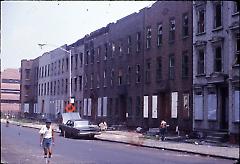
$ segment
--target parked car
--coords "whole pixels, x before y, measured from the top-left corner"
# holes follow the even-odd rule
[[[59,130],[61,131],[61,135],[66,136],[64,137],[80,138],[85,137],[93,139],[95,135],[97,135],[101,134],[100,132],[100,128],[96,125],[91,125],[89,121],[84,119],[71,119],[66,122],[66,124],[63,123],[59,125]]]

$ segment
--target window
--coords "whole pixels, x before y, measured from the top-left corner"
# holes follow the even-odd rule
[[[50,76],[50,64],[48,64],[48,67],[47,76]]]
[[[205,12],[202,8],[202,10],[199,10],[198,13],[198,26],[197,24],[198,28],[198,33],[202,33],[205,32]]]
[[[78,54],[75,54],[75,69],[77,69],[78,61]]]
[[[50,82],[50,95],[53,95],[53,82]]]
[[[123,75],[122,70],[119,70],[118,75],[118,85],[122,85],[123,80],[122,77]]]
[[[83,90],[82,89],[82,76],[79,76],[79,91]]]
[[[158,26],[157,39],[157,46],[160,46],[162,43],[162,24],[159,24]]]
[[[47,75],[47,65],[45,65],[45,68],[44,77],[48,76]]]
[[[157,60],[156,73],[156,80],[159,81],[162,79],[162,61],[161,57],[158,57]]]
[[[183,52],[182,61],[182,78],[187,78],[188,77],[189,69],[188,62],[189,64],[189,59],[187,53],[188,52]]]
[[[194,115],[194,119],[197,120],[203,120],[203,98],[202,91],[198,90],[200,91],[196,90],[195,93],[194,98],[194,102],[195,108],[194,108],[195,110]]]
[[[67,72],[69,68],[69,60],[70,59],[66,58],[66,68]],[[53,64],[52,65],[53,67]]]
[[[98,72],[97,75],[97,88],[100,88],[100,76]]]
[[[140,73],[140,65],[137,65],[136,68],[136,83],[140,83],[140,76],[141,78]]]
[[[108,47],[106,42],[104,45],[105,49],[105,53],[104,60],[107,60],[107,55]]]
[[[208,88],[207,101],[207,108],[208,120],[216,120],[217,118],[217,95],[215,90],[214,92],[215,88]]]
[[[214,28],[217,28],[222,26],[222,12],[221,3],[216,3],[214,6],[214,21],[215,25],[214,23]]]
[[[73,55],[71,55],[71,71],[73,68]]]
[[[100,62],[100,59],[101,47],[98,47],[97,50],[97,62]]]
[[[216,47],[215,50],[215,65],[214,63],[215,66],[214,71],[217,72],[221,72],[222,70],[222,54],[221,45],[220,47]]]
[[[184,14],[183,16],[183,20],[182,24],[183,22],[182,26],[183,32],[182,30],[183,34],[183,37],[185,37],[189,35],[188,32],[188,14]]]
[[[240,112],[240,108],[239,103],[240,105],[239,101],[240,97],[240,88],[239,87],[235,87],[234,92],[234,108],[233,112],[234,116],[234,122],[239,122],[240,120],[239,116]]]
[[[62,59],[62,73],[64,73],[64,59]]]
[[[112,69],[111,74],[111,86],[114,86],[114,69]]]
[[[68,89],[68,79],[64,80],[66,81],[65,86],[65,92],[67,95]]]
[[[197,69],[197,74],[204,74],[205,73],[204,66],[204,58],[205,58],[204,54],[204,50],[198,50],[198,54]]]
[[[25,69],[26,76],[26,80],[29,80],[30,78],[30,69]]]
[[[128,43],[127,54],[130,54],[131,52],[131,47],[132,41],[131,40],[131,36],[128,36]]]
[[[240,9],[240,5],[239,0],[237,3],[235,0],[234,5],[234,13],[239,13]]]
[[[44,97],[47,93],[47,90],[46,83],[44,83]]]
[[[74,90],[76,93],[77,89],[77,77],[75,77],[74,80]]]
[[[112,43],[112,51],[114,54],[115,51],[115,47],[116,49],[115,44],[116,43]]]
[[[127,84],[131,84],[131,67],[129,65],[128,67],[127,80]]]
[[[175,64],[174,55],[172,54],[170,54],[169,59],[169,79],[174,79],[175,75]]]
[[[47,95],[49,95],[49,81],[47,84]]]
[[[178,92],[172,92],[171,95],[171,118],[177,118],[178,108]]]
[[[104,70],[103,77],[104,87],[107,87],[107,83],[106,74],[106,70]]]
[[[83,63],[83,53],[80,53],[80,67],[82,67]]]
[[[145,81],[146,83],[150,83],[151,81],[151,73],[150,75],[151,71],[151,63],[150,59],[147,59],[146,64],[146,77]]]
[[[41,96],[43,96],[43,84],[41,84]]]
[[[141,33],[139,32],[137,32],[137,45],[136,52],[140,52],[140,39]]]
[[[64,79],[62,79],[62,83],[61,92],[62,95],[64,92]]]
[[[85,64],[88,65],[89,59],[89,51],[86,51],[86,60]]]
[[[90,80],[90,84],[91,82],[90,87],[92,90],[93,88],[93,73],[91,73]]]
[[[175,19],[173,18],[171,19],[170,20],[170,24],[169,37],[169,41],[174,41],[175,39]]]
[[[91,64],[94,64],[94,49],[92,49],[91,52]]]
[[[58,74],[60,74],[61,70],[61,60],[59,60],[58,63]]]
[[[41,91],[40,93],[41,89],[41,85],[39,83],[38,88],[38,96],[40,96],[40,95]]]
[[[54,82],[53,95],[56,95],[56,81],[54,81]]]
[[[240,62],[240,33],[238,33],[236,34],[235,45],[236,45],[235,48],[236,46],[235,51],[236,51],[235,54],[235,63],[233,64],[238,64],[239,66]]]
[[[119,56],[123,55],[122,54],[122,43],[119,43],[119,49],[118,47],[119,51]]]
[[[146,47],[148,50],[151,46],[151,27],[148,27],[147,30],[147,34],[146,39],[147,37],[146,43]]]
[[[58,80],[57,83],[57,93],[59,96],[60,92],[60,80]]]
[[[39,69],[39,78],[41,78],[41,66]]]

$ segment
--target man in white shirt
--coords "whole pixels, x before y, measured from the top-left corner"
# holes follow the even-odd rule
[[[53,142],[54,144],[54,135],[53,130],[51,126],[51,120],[46,120],[46,126],[44,126],[40,129],[39,133],[40,135],[40,145],[43,147],[44,151],[44,158],[51,158],[52,152],[52,147],[51,149]]]

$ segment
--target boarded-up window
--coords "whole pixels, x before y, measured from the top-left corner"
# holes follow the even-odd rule
[[[208,100],[207,98],[208,103],[207,101],[208,105],[208,119],[211,120],[216,120],[217,103],[217,98],[216,94],[208,94]]]
[[[240,95],[240,91],[238,90],[236,90],[234,96],[234,117],[235,115],[234,120],[235,122],[239,122],[240,121],[239,116],[240,112],[239,103]]]
[[[91,98],[89,98],[88,101],[88,116],[91,116]]]
[[[87,99],[84,99],[84,116],[88,115],[87,114]]]
[[[36,102],[34,105],[34,113],[40,113],[40,111],[38,111],[38,104]]]
[[[102,98],[98,98],[98,116],[100,117],[102,115],[102,111],[101,113],[102,109],[101,111],[102,103]]]
[[[194,110],[195,108],[194,116],[195,120],[203,120],[203,98],[202,94],[197,94],[199,95],[195,95],[194,102],[195,107]]]
[[[152,118],[157,118],[157,96],[152,96]]]
[[[148,96],[144,96],[144,109],[143,116],[144,118],[148,118]]]
[[[177,106],[178,96],[178,92],[172,92],[171,95],[171,118],[177,118]]]
[[[103,97],[103,116],[107,116],[107,97]]]
[[[24,114],[25,112],[29,113],[29,104],[28,103],[24,103]]]

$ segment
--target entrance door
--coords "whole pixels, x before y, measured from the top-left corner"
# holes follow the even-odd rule
[[[42,100],[41,114],[42,113],[44,113],[44,100]]]
[[[220,102],[220,127],[221,130],[227,130],[228,128],[228,104],[227,106],[228,102],[228,92],[227,88],[221,88],[220,91],[221,96],[220,99],[221,99]]]
[[[121,95],[119,98],[120,102],[120,106],[119,110],[120,116],[120,120],[121,122],[125,122],[126,120],[126,114],[127,108],[126,110],[127,106],[126,96]]]

